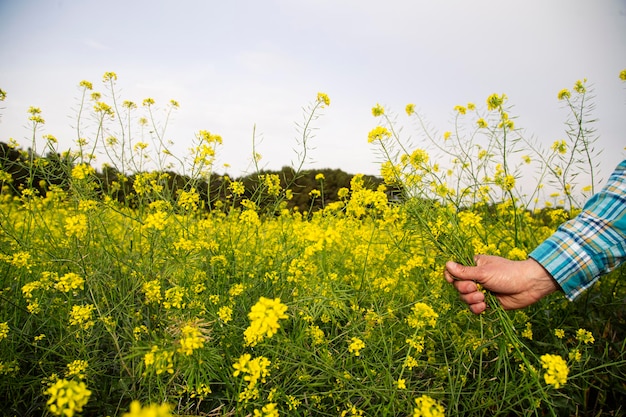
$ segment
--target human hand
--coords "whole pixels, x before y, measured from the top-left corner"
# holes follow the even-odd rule
[[[446,263],[444,274],[446,280],[453,285],[459,293],[461,300],[468,304],[471,311],[476,314],[482,313],[486,308],[485,297],[483,292],[479,290],[477,283],[494,294],[504,309],[517,309],[526,307],[560,288],[552,277],[538,262],[531,258],[521,261],[513,261],[498,256],[476,255],[475,260],[476,266],[464,266],[451,261]]]

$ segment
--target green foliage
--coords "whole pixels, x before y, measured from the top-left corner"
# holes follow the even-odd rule
[[[522,257],[578,210],[573,185],[559,190],[560,207],[542,205],[542,188],[521,193],[526,152],[536,149],[513,128],[503,95],[489,97],[486,112],[469,122],[490,133],[483,136],[461,125],[470,105],[457,108],[456,130],[446,135],[451,147],[424,130],[442,154],[452,157],[449,168],[440,157],[405,143],[389,117],[369,137],[381,146],[383,180],[326,169],[313,172],[302,169],[318,110],[331,102],[322,94],[307,108],[301,130],[299,162],[278,172],[260,171],[237,180],[213,173],[212,161],[222,138],[206,131],[199,132],[189,159],[167,155],[168,144],[162,140],[174,101],[160,113],[152,99],[144,99],[145,120],[132,114],[139,107],[116,96],[114,73],[106,73],[107,103],[84,80],[77,124],[78,153],[58,152],[51,137],[45,138],[46,157],[36,155],[41,112],[32,108],[33,144],[27,152],[10,142],[0,147],[0,390],[7,415],[54,414],[60,397],[84,401],[83,415],[118,415],[140,404],[172,404],[176,413],[187,415],[277,415],[374,415],[461,415],[621,415],[626,398],[625,328],[626,271],[623,267],[608,275],[573,304],[555,294],[520,312],[504,312],[493,302],[487,314],[473,316],[442,277],[443,264],[451,258],[471,262],[473,252]],[[533,158],[539,178],[554,177],[567,186],[574,165],[593,155],[586,124],[579,125],[585,136],[561,153],[560,145]],[[133,120],[151,130],[158,156],[146,157],[146,142],[134,141]],[[558,387],[545,379],[544,363],[555,368],[564,362],[567,376]],[[104,150],[115,161],[98,172],[91,166],[94,149]],[[89,136],[82,120],[96,120]],[[387,116],[377,105],[375,116]]]

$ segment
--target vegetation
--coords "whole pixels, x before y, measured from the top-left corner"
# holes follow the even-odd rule
[[[400,135],[393,115],[377,104],[372,111],[378,122],[368,139],[381,156],[381,178],[348,175],[338,170],[304,171],[312,127],[321,109],[330,106],[330,99],[322,92],[304,112],[298,166],[232,179],[214,172],[213,161],[223,138],[201,130],[188,157],[173,156],[163,138],[169,113],[178,106],[173,100],[161,114],[152,99],[144,99],[142,116],[136,104],[117,97],[114,72],[104,74],[105,99],[85,80],[77,120],[77,152],[59,152],[53,135],[38,136],[44,120],[39,108],[28,111],[34,139],[28,151],[9,141],[0,147],[0,390],[6,414],[167,416],[171,414],[217,416],[362,416],[623,415],[626,398],[626,271],[623,267],[606,276],[574,303],[555,294],[522,311],[505,312],[491,299],[491,308],[479,317],[471,314],[442,276],[443,264],[450,258],[470,264],[474,253],[490,253],[521,260],[564,221],[577,214],[583,200],[597,188],[597,145],[588,110],[589,88],[583,80],[557,94],[572,115],[566,126],[566,138],[545,149],[522,135],[504,95],[490,95],[484,109],[471,103],[455,107],[455,126],[441,136],[431,132],[410,104],[405,113],[418,121],[419,148]],[[109,164],[98,171],[92,166],[95,151],[108,155]],[[150,140],[135,133],[149,125]],[[45,156],[37,154],[42,142]]]

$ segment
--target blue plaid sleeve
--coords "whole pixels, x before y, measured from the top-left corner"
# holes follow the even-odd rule
[[[529,256],[541,264],[554,278],[560,286],[569,300],[573,300],[594,283],[600,276],[614,270],[626,257],[626,159],[617,166],[602,190],[589,199],[578,216],[560,226],[554,234],[536,248]]]

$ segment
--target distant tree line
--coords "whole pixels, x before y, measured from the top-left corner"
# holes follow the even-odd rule
[[[266,170],[235,178],[214,173],[203,179],[194,178],[171,171],[154,172],[155,176],[163,187],[163,196],[174,199],[180,190],[189,190],[193,187],[205,203],[205,208],[213,208],[219,205],[232,204],[238,205],[245,199],[255,201],[262,210],[276,204],[276,198],[271,196],[263,186],[263,179],[270,175],[278,176],[281,189],[290,188],[292,195],[290,199],[284,199],[287,208],[305,212],[318,210],[330,203],[340,200],[338,193],[341,188],[350,188],[350,183],[354,175],[345,172],[340,169],[320,169],[297,172],[291,167],[285,166],[278,171]],[[53,186],[69,192],[71,184],[71,173],[75,163],[70,156],[52,153],[42,156],[37,155],[31,151],[18,150],[4,142],[0,142],[0,170],[11,179],[0,177],[0,192],[5,193],[9,191],[19,197],[26,189],[35,190],[40,195],[45,196]],[[126,174],[111,166],[106,165],[100,170],[94,170],[95,186],[92,191],[95,197],[108,196],[133,208],[138,202],[133,186],[140,173]],[[375,189],[384,182],[379,176],[364,175],[364,185],[370,189]],[[244,193],[236,196],[228,186],[234,181],[242,183],[245,189]],[[311,191],[319,190],[319,196]]]

